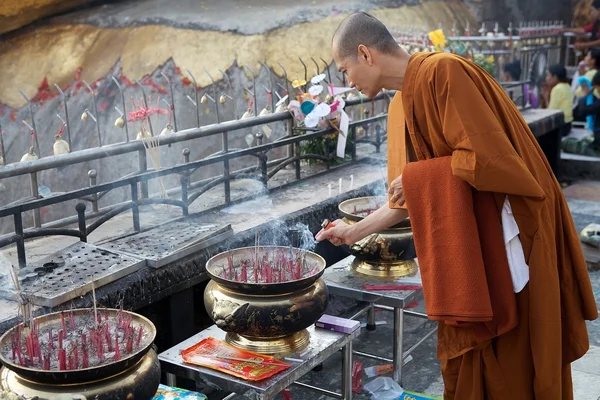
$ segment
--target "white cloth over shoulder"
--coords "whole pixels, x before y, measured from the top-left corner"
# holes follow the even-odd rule
[[[511,206],[506,196],[504,203],[501,216],[502,220],[503,233],[508,262],[513,284],[514,292],[519,293],[529,281],[529,268],[526,262],[521,242],[519,236],[519,229],[512,212]]]

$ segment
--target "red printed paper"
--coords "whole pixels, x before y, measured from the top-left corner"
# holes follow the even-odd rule
[[[215,338],[209,337],[181,352],[184,362],[216,370],[250,381],[259,381],[270,377],[290,367],[291,366],[272,357],[251,352],[239,349]]]

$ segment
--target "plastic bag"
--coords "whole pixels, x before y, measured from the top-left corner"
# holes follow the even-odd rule
[[[391,378],[387,377],[379,377],[364,385],[363,389],[367,391],[371,394],[371,400],[396,400],[400,398],[404,392],[401,386],[397,383]]]
[[[600,225],[593,223],[585,227],[580,233],[580,240],[584,243],[595,247],[600,249]]]

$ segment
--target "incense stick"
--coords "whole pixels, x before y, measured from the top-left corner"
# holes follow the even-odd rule
[[[142,142],[154,168],[156,172],[161,169],[160,158],[160,140],[158,136],[152,136],[150,137],[143,137]],[[164,199],[168,198],[168,195],[162,177],[158,178],[161,189],[161,193]],[[146,130],[144,126],[142,126],[142,130]]]
[[[98,329],[98,323],[97,306],[95,290],[94,279],[93,274],[91,283],[92,289],[93,304],[94,316],[94,320],[95,328]]]

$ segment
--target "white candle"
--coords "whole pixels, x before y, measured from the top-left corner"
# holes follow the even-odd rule
[[[332,193],[332,186],[330,182],[328,185],[329,193],[329,195],[327,196],[331,197]]]
[[[350,190],[353,190],[353,175],[350,175]]]
[[[342,178],[339,178],[339,187],[338,191],[340,195],[342,192]]]

